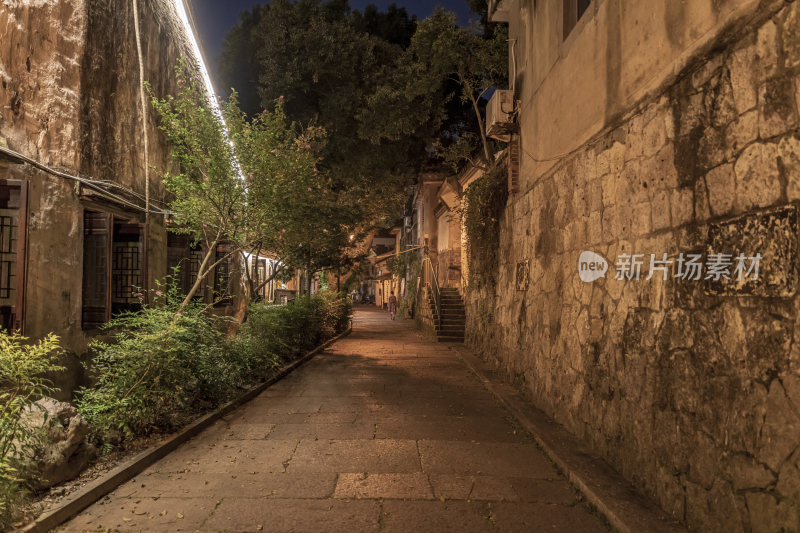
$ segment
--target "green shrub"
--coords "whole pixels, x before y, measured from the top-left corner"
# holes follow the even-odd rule
[[[201,304],[192,303],[179,314],[178,310],[183,297],[172,284],[163,292],[155,290],[156,302],[151,306],[144,306],[140,311],[123,313],[104,326],[113,332],[113,342],[94,341],[90,346],[93,356],[89,371],[96,381],[93,386],[79,391],[78,409],[102,440],[111,441],[147,433],[156,429],[170,429],[181,423],[184,415],[192,410],[224,399],[239,381],[238,368],[227,360],[224,340],[218,320],[209,315]]]
[[[342,332],[348,327],[353,307],[352,299],[345,294],[332,292],[323,292],[316,296],[321,302],[321,308],[317,311],[321,313],[320,327],[321,325],[320,336],[317,340],[322,342],[331,338]]]
[[[32,452],[39,440],[40,435],[24,425],[20,424],[20,415],[27,409],[31,409],[34,402],[45,396],[55,392],[52,382],[44,376],[64,369],[56,363],[61,352],[58,336],[51,334],[35,344],[27,344],[28,339],[15,333],[10,334],[0,329],[0,530],[9,526],[25,493],[24,479],[27,474],[18,459]]]
[[[89,368],[96,381],[94,386],[79,391],[78,408],[87,419],[99,440],[109,443],[158,430],[171,429],[185,422],[188,414],[217,405],[229,398],[242,386],[268,376],[284,363],[308,351],[346,328],[351,310],[350,300],[331,293],[308,297],[300,297],[283,306],[270,306],[259,302],[252,305],[247,319],[234,339],[228,341],[221,332],[219,320],[210,315],[202,305],[193,303],[177,314],[182,298],[173,284],[163,292],[157,291],[155,305],[143,307],[140,311],[123,314],[104,326],[113,332],[113,342],[94,341],[91,346],[95,356]]]
[[[352,301],[347,297],[331,292],[325,292],[312,296],[301,296],[283,305],[269,305],[262,303],[253,304],[249,311],[247,320],[240,329],[239,334],[231,345],[231,351],[246,361],[248,374],[260,377],[268,373],[282,362],[289,361],[308,351],[347,328],[352,310]]]

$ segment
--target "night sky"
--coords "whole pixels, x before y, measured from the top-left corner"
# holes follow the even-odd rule
[[[201,46],[206,57],[213,75],[224,38],[229,30],[238,22],[240,13],[258,4],[269,3],[264,0],[189,0],[194,11],[196,27]],[[475,14],[470,14],[466,0],[350,0],[350,4],[353,8],[361,10],[368,4],[376,4],[381,10],[394,3],[401,7],[405,7],[410,15],[417,15],[419,19],[426,17],[437,7],[443,7],[457,13],[462,24],[467,24],[473,18],[477,18]]]

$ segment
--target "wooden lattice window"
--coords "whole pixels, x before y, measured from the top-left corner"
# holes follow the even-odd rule
[[[167,243],[168,251],[168,262],[169,274],[172,275],[175,267],[178,267],[178,277],[177,281],[178,287],[182,294],[188,294],[195,282],[198,276],[203,257],[203,253],[201,245],[193,242],[190,236],[180,234],[168,233]],[[201,300],[203,291],[199,290],[193,298]]]
[[[143,282],[143,249],[142,228],[140,224],[120,223],[115,222],[114,227],[112,254],[112,312],[117,312],[128,309],[138,307],[140,300],[138,294],[142,292]]]
[[[138,309],[143,299],[145,253],[143,243],[143,224],[133,223],[105,212],[86,210],[84,214],[83,285],[82,294],[82,324],[85,329],[95,328],[108,321],[114,315],[121,312]]]
[[[24,181],[0,180],[0,325],[6,330],[23,330],[26,277],[27,226],[27,200],[28,182]]]
[[[109,257],[111,245],[111,215],[107,213],[88,211],[84,212],[83,286],[82,295],[82,324],[85,329],[97,327],[108,321],[110,317],[110,294],[107,288],[110,277],[110,264]]]

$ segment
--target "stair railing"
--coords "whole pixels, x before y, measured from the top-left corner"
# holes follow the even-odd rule
[[[424,257],[422,263],[423,278],[429,293],[433,298],[435,310],[434,323],[437,327],[441,328],[441,318],[442,314],[440,290],[437,277],[437,270],[429,257]]]

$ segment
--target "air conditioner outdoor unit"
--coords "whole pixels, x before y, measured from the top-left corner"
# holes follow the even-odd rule
[[[506,142],[509,142],[511,133],[515,132],[516,125],[514,122],[514,98],[513,91],[509,90],[496,90],[487,105],[486,116],[486,136]]]

